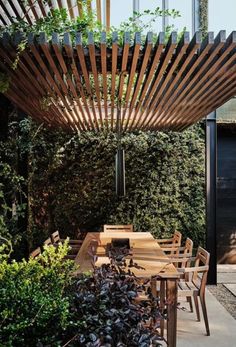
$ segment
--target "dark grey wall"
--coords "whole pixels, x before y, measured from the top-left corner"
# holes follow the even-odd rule
[[[217,221],[216,226],[217,230],[218,252],[218,262],[223,263],[236,263],[236,128],[234,124],[230,125],[219,125],[217,130],[218,140],[217,148],[218,152],[218,168],[217,191]]]

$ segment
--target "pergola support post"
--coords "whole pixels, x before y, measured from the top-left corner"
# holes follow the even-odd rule
[[[200,30],[200,0],[192,0],[192,30],[193,36],[196,31]]]
[[[216,191],[217,169],[217,133],[216,114],[216,110],[208,115],[206,122],[206,233],[206,247],[210,255],[210,264],[208,276],[208,284],[217,284],[217,248],[216,225]]]
[[[168,16],[163,15],[162,18],[162,30],[164,33],[169,24],[169,20]],[[164,11],[169,9],[169,1],[167,0],[162,0],[162,10]]]

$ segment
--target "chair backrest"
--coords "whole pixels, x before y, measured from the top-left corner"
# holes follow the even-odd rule
[[[193,283],[201,290],[204,290],[207,281],[208,267],[209,269],[210,254],[206,250],[199,246],[197,252],[195,260],[194,268],[195,266],[196,270],[197,271],[194,271],[192,279]],[[201,268],[202,266],[202,270]],[[201,276],[200,274],[201,272]]]
[[[179,231],[175,231],[172,239],[172,242],[174,246],[181,246],[182,235]]]
[[[30,253],[30,257],[34,259],[35,258],[41,254],[41,248],[40,247],[36,248],[33,252]]]
[[[185,246],[180,248],[182,251],[179,255],[180,258],[184,258],[182,259],[184,260],[177,265],[183,268],[190,265],[191,263],[190,259],[189,261],[185,260],[191,257],[192,257],[193,247],[193,241],[189,238],[187,238],[185,242]],[[187,275],[186,278],[188,277]]]
[[[193,246],[193,241],[189,238],[187,238],[185,243],[184,250],[184,255],[186,256],[190,256],[190,257],[192,256]]]
[[[133,232],[133,225],[131,224],[129,225],[104,225],[103,227],[103,231],[106,232],[118,231],[121,232]]]
[[[51,234],[51,239],[53,244],[57,243],[61,240],[60,239],[59,231],[55,231],[55,232]]]
[[[48,246],[52,245],[52,241],[50,237],[44,241],[44,245],[47,246]]]

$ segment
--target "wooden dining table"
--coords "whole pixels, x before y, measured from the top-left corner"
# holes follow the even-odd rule
[[[165,282],[167,307],[167,343],[169,347],[176,347],[177,323],[177,283],[180,276],[179,273],[173,264],[168,260],[168,256],[164,253],[150,232],[115,232],[88,232],[76,257],[75,261],[79,266],[77,273],[86,272],[93,269],[93,266],[90,251],[91,245],[95,245],[96,261],[95,266],[99,266],[110,261],[106,254],[107,245],[111,243],[114,239],[129,239],[130,247],[132,251],[132,255],[133,263],[137,263],[139,267],[132,267],[132,271],[136,277],[143,279],[150,279],[153,294],[156,295],[156,287],[157,281]]]

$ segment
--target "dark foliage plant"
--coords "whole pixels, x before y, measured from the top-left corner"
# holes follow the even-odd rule
[[[78,323],[70,330],[70,334],[74,337],[70,340],[70,346],[103,347],[123,347],[125,346],[134,347],[163,346],[159,343],[161,339],[156,329],[159,325],[160,319],[160,313],[154,299],[149,295],[150,302],[146,301],[135,302],[139,292],[143,290],[144,286],[140,284],[132,273],[125,272],[115,265],[105,264],[98,268],[96,268],[93,275],[81,275],[78,279],[75,291],[75,295],[71,309],[72,313],[73,321]]]
[[[0,247],[0,347],[19,347],[23,346],[32,347],[64,347],[68,346],[75,347],[111,347],[119,346],[136,347],[161,346],[161,339],[157,330],[160,324],[161,315],[158,307],[159,301],[151,295],[146,283],[140,283],[132,273],[132,267],[136,265],[130,263],[130,269],[125,271],[123,265],[105,264],[90,273],[75,276],[76,269],[73,262],[64,258],[68,251],[68,244],[60,244],[56,249],[52,246],[46,247],[42,255],[35,259],[23,260],[18,262],[9,260],[9,252],[12,248],[6,243]],[[148,298],[144,301],[136,301],[137,296],[140,291],[145,291]]]

